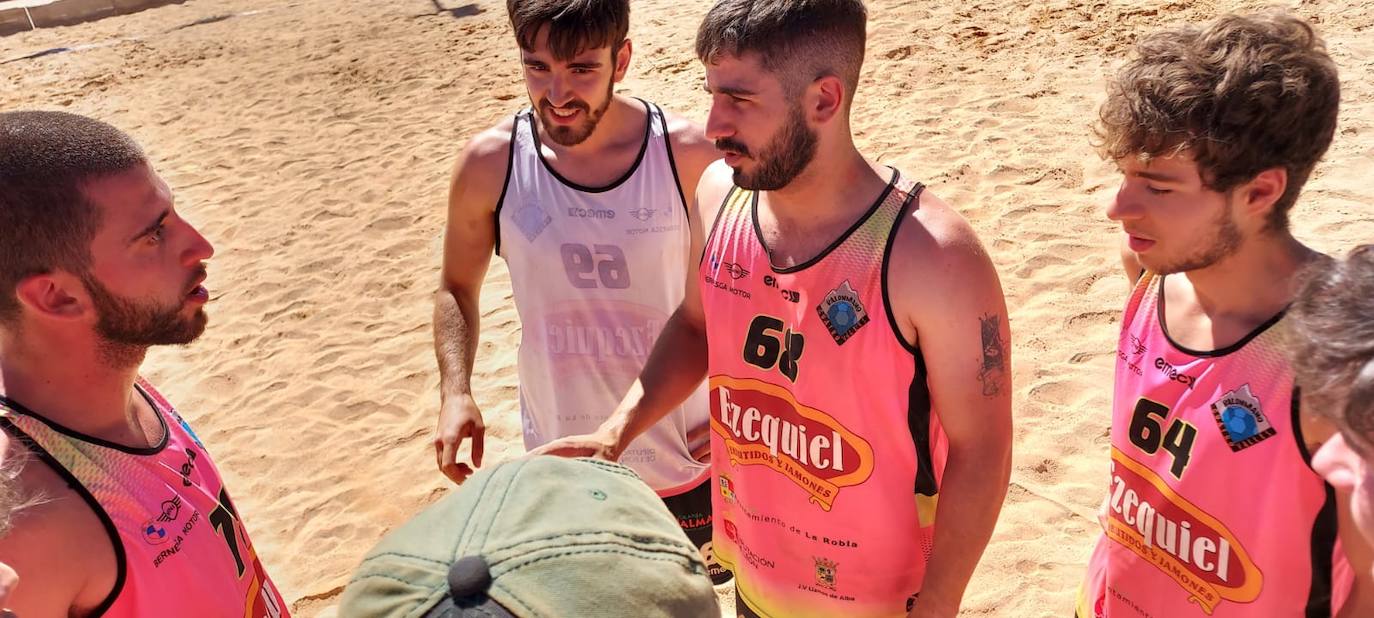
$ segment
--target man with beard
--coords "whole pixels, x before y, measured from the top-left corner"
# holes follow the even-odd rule
[[[262,567],[219,474],[202,444],[179,414],[137,373],[149,346],[191,343],[206,327],[205,261],[214,253],[210,244],[175,211],[170,191],[134,140],[108,124],[58,111],[0,113],[0,470],[19,458],[29,459],[15,479],[18,494],[39,499],[13,518],[11,530],[0,538],[0,560],[24,575],[26,585],[14,589],[7,604],[24,618],[99,615],[120,617],[237,615],[274,618],[287,615],[281,598]]]
[[[726,158],[706,171],[697,192],[704,219],[695,231],[688,295],[661,334],[646,367],[617,410],[595,433],[553,443],[542,452],[616,459],[633,439],[709,378],[716,526],[714,553],[735,575],[740,616],[796,617],[954,616],[1000,511],[1010,473],[1011,393],[1006,309],[997,274],[971,228],[952,208],[901,172],[870,162],[855,148],[849,120],[863,60],[867,14],[861,0],[766,1],[721,0],[708,12],[696,40],[713,103],[706,131]]]
[[[462,483],[483,460],[485,425],[469,385],[480,332],[479,295],[493,251],[507,262],[522,330],[518,359],[519,397],[526,448],[536,448],[555,438],[591,431],[602,422],[637,376],[658,333],[682,297],[689,250],[692,192],[703,170],[718,154],[695,126],[645,101],[614,94],[614,85],[625,77],[631,58],[628,0],[511,0],[507,3],[532,106],[472,139],[461,154],[452,178],[440,288],[435,297],[434,335],[440,373],[441,408],[434,444],[438,467],[455,482]],[[700,454],[706,450],[707,405],[700,389],[632,444],[623,458],[664,500],[705,555],[717,582],[729,575],[709,558],[711,521],[709,471]],[[458,448],[467,440],[471,464],[459,460]]]
[[[1331,142],[1337,122],[1340,87],[1335,66],[1309,23],[1283,13],[1227,16],[1209,24],[1166,30],[1142,37],[1132,58],[1110,84],[1097,129],[1103,155],[1116,163],[1124,178],[1106,215],[1123,226],[1123,262],[1134,289],[1127,303],[1118,345],[1111,433],[1110,485],[1101,512],[1103,529],[1076,606],[1081,618],[1143,616],[1367,616],[1372,615],[1368,546],[1348,521],[1348,491],[1337,492],[1312,470],[1311,452],[1333,432],[1299,397],[1285,349],[1286,309],[1294,298],[1301,269],[1323,257],[1292,237],[1288,215],[1315,166]]]

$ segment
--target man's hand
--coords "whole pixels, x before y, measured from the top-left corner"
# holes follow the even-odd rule
[[[442,402],[434,443],[438,467],[449,479],[458,484],[462,483],[480,467],[483,454],[485,428],[480,410],[469,393],[448,397]],[[464,439],[471,439],[471,466],[458,461],[458,451]]]
[[[617,433],[603,427],[595,432],[588,434],[569,436],[555,440],[535,449],[530,452],[530,456],[549,455],[573,458],[580,457],[589,457],[614,462],[618,460],[622,452]]]

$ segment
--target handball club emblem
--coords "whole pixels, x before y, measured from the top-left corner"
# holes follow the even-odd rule
[[[1261,410],[1260,401],[1252,393],[1248,384],[1225,394],[1219,399],[1211,404],[1213,415],[1223,436],[1233,452],[1238,452],[1275,435],[1276,431]]]
[[[837,344],[843,345],[856,332],[869,322],[869,316],[859,300],[859,294],[846,279],[840,286],[826,294],[823,300],[816,308],[819,315]]]

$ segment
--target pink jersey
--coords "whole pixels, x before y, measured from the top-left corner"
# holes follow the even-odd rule
[[[1331,616],[1349,592],[1353,573],[1339,547],[1334,492],[1309,466],[1310,457],[1301,434],[1292,374],[1283,349],[1281,313],[1234,345],[1219,351],[1190,351],[1172,342],[1161,319],[1164,277],[1146,273],[1127,304],[1119,345],[1111,435],[1111,474],[1107,531],[1094,551],[1076,609],[1080,618],[1172,618],[1177,616],[1256,617]]]
[[[887,191],[849,231],[810,262],[785,269],[774,268],[756,229],[757,194],[734,187],[723,204],[702,256],[701,285],[709,345],[709,396],[712,425],[712,470],[718,489],[712,500],[716,519],[713,543],[714,556],[735,573],[741,613],[775,618],[904,616],[920,590],[931,545],[939,483],[948,446],[931,407],[922,356],[901,338],[886,299],[885,264],[898,217],[920,194],[921,186],[900,180],[896,170]]]
[[[242,523],[207,452],[186,423],[154,388],[140,379],[137,390],[155,409],[164,429],[164,440],[155,447],[142,449],[119,446],[57,426],[10,400],[0,396],[0,426],[13,438],[24,443],[82,496],[105,526],[117,558],[119,571],[113,591],[91,615],[113,617],[198,617],[273,618],[289,616],[286,606],[260,563]]]

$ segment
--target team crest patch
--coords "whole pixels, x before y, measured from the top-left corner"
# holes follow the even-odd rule
[[[719,490],[722,497],[725,501],[733,503],[736,499],[731,479],[727,475],[721,474],[719,478]]]
[[[846,279],[840,286],[826,294],[823,300],[817,307],[818,314],[837,343],[842,345],[858,330],[869,322],[869,316],[859,300],[858,294]]]
[[[831,560],[825,558],[815,557],[815,567],[816,581],[817,585],[833,590],[836,590],[836,575],[837,563]]]
[[[542,232],[553,219],[534,202],[525,202],[520,208],[513,213],[513,219],[517,227],[529,242],[533,242]]]
[[[1262,412],[1259,400],[1251,392],[1247,383],[1238,389],[1228,392],[1211,405],[1214,418],[1233,452],[1238,452],[1275,435],[1276,431]]]

